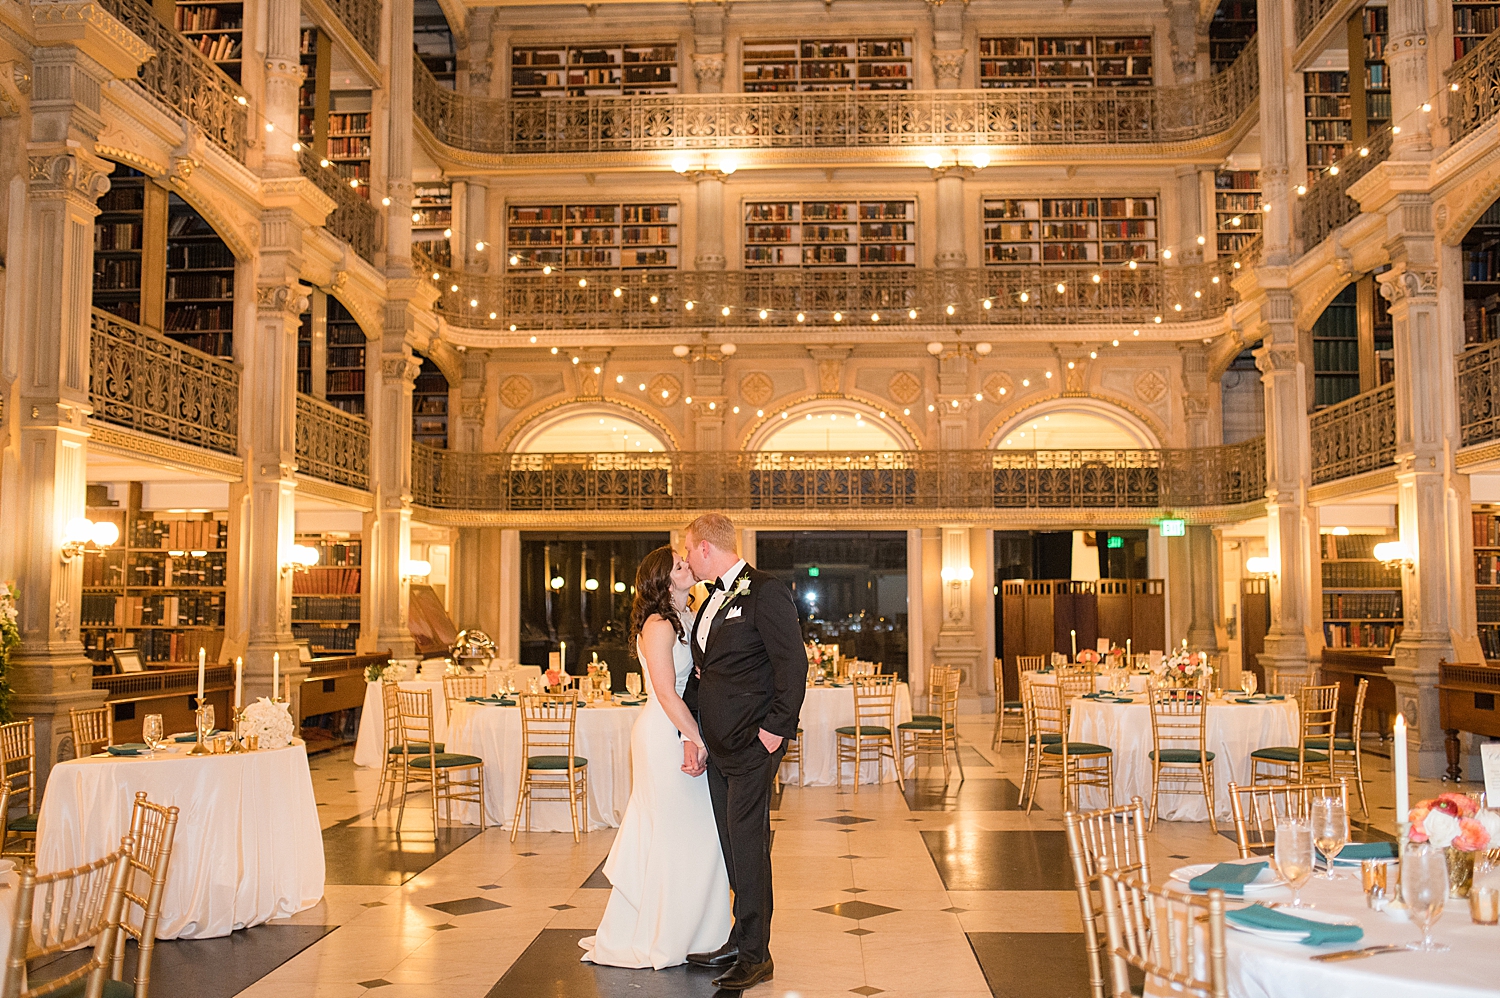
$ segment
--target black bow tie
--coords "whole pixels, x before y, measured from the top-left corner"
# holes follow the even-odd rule
[[[716,591],[721,591],[726,588],[721,578],[715,578],[712,582],[707,584],[709,593]]]

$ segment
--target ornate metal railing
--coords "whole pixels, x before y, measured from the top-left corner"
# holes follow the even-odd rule
[[[299,393],[296,400],[295,452],[299,471],[322,480],[363,490],[369,488],[369,455],[370,445],[369,424],[362,418],[351,415],[323,401]]]
[[[240,395],[240,370],[233,362],[187,347],[96,308],[91,312],[90,395],[94,419],[175,441],[229,454],[238,452],[238,410]]]
[[[1297,0],[1294,11],[1296,40],[1299,45],[1310,36],[1328,12],[1338,5],[1341,0]]]
[[[378,0],[327,0],[330,7],[341,23],[347,28],[370,57],[378,61],[380,57],[380,24],[381,6]]]
[[[1337,480],[1395,464],[1396,443],[1395,403],[1394,385],[1386,385],[1361,394],[1315,413],[1310,418],[1312,478],[1315,484]]]
[[[1495,116],[1500,109],[1500,32],[1494,32],[1481,44],[1451,66],[1446,75],[1450,91],[1446,94],[1448,114],[1447,123],[1452,141],[1457,142]]]
[[[198,679],[197,667],[153,669],[148,672],[92,677],[92,689],[107,691],[107,702],[112,703],[156,699],[178,695],[189,695],[196,691]],[[206,693],[234,689],[234,669],[227,665],[210,665],[204,670],[204,689]]]
[[[1179,266],[1042,266],[942,270],[894,269],[676,271],[474,275],[434,266],[424,253],[413,252],[415,265],[433,280],[440,293],[436,308],[451,322],[460,327],[536,329],[561,328],[660,328],[718,326],[881,325],[959,323],[968,325],[1135,324],[1187,322],[1219,317],[1234,300],[1231,261]]]
[[[1500,439],[1500,341],[1474,348],[1460,356],[1458,364],[1458,389],[1459,397],[1461,446]]]
[[[1210,138],[1227,132],[1254,107],[1259,88],[1256,42],[1251,40],[1231,68],[1206,80],[1169,87],[752,93],[523,99],[490,98],[458,93],[438,84],[419,59],[414,64],[413,113],[438,142],[472,152],[499,154],[583,153],[726,149],[1141,144],[1183,142]]]
[[[1256,233],[1252,238],[1242,245],[1231,257],[1231,269],[1236,271],[1257,265],[1260,261],[1264,250],[1264,233]]]
[[[1388,127],[1371,136],[1365,144],[1354,149],[1318,179],[1297,202],[1296,230],[1304,253],[1313,249],[1340,227],[1355,218],[1360,212],[1360,204],[1346,194],[1347,189],[1376,165],[1386,160],[1391,153],[1392,133]]]
[[[299,155],[301,172],[334,200],[337,206],[326,218],[325,227],[329,232],[347,243],[361,257],[372,263],[378,246],[378,234],[380,230],[380,212],[338,176],[332,165],[325,167],[317,156],[304,146]]]
[[[1237,445],[1193,450],[812,452],[798,453],[728,452],[684,452],[649,454],[474,454],[413,445],[412,472],[415,502],[430,508],[512,512],[583,511],[686,511],[706,509],[826,510],[887,509],[1126,508],[1149,509],[1243,504],[1265,498],[1265,442],[1260,438]]]
[[[244,162],[248,145],[248,98],[245,92],[175,30],[158,19],[149,4],[134,0],[101,0],[101,6],[153,49],[156,53],[139,68],[136,82],[147,96],[170,112],[180,114],[201,128],[207,137],[239,161]]]

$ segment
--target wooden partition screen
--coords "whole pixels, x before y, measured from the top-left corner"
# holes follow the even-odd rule
[[[1019,655],[1069,654],[1072,630],[1077,632],[1077,648],[1094,648],[1098,638],[1108,638],[1112,643],[1123,646],[1128,638],[1135,651],[1166,650],[1164,581],[1154,579],[1082,581],[1064,580],[1015,580],[1002,583],[1001,606],[1005,679],[1007,692],[1018,689],[1014,658]]]

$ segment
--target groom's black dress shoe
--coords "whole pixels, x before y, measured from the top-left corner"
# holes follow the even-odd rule
[[[715,951],[704,953],[691,953],[687,955],[687,963],[697,966],[714,968],[734,966],[738,959],[738,947],[732,942],[727,942]]]
[[[739,962],[726,973],[711,982],[715,987],[726,990],[742,991],[773,978],[773,961],[769,959],[759,964]]]

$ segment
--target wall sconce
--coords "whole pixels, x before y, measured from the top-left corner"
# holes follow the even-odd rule
[[[319,553],[317,549],[306,545],[295,544],[289,549],[286,559],[279,568],[283,577],[295,572],[305,572],[319,562]]]
[[[1264,556],[1255,556],[1246,559],[1245,566],[1246,571],[1252,575],[1273,576],[1277,575],[1276,566],[1271,558]]]
[[[60,557],[64,565],[83,555],[91,543],[98,552],[118,542],[119,528],[113,521],[105,520],[96,523],[84,517],[78,517],[69,521],[65,529],[64,541],[60,548]]]
[[[420,559],[408,559],[403,561],[401,568],[402,578],[407,581],[422,578],[427,578],[431,573],[431,565],[429,561]]]
[[[948,586],[949,596],[949,615],[952,620],[961,620],[964,614],[963,599],[963,586],[972,580],[974,573],[972,567],[964,565],[955,567],[944,567],[940,573],[942,581]]]
[[[1400,540],[1376,544],[1373,549],[1374,558],[1388,567],[1398,565],[1403,568],[1410,569],[1414,566],[1414,560],[1411,552],[1406,542]]]

